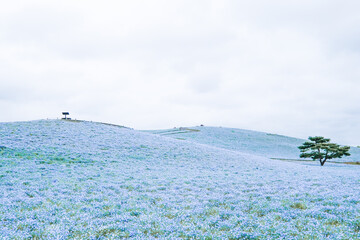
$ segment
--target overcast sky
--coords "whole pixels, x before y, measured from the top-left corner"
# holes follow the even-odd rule
[[[93,1],[83,0],[41,1],[37,0],[25,1],[12,0],[3,2],[0,9],[0,122],[60,118],[62,111],[69,111],[72,118],[114,123],[140,129],[153,129],[200,125],[244,128],[305,138],[315,135],[322,135],[342,144],[360,145],[360,1],[302,0],[247,1],[231,0],[144,0]]]

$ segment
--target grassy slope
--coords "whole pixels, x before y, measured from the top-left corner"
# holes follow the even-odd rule
[[[190,128],[180,128],[165,130],[160,130],[150,131],[150,132],[161,135],[199,143],[205,144],[222,148],[271,158],[294,159],[299,159],[299,155],[300,153],[297,147],[306,141],[306,140],[279,135],[261,132],[246,130],[229,128],[213,127],[192,127]],[[352,162],[360,161],[360,148],[352,147],[350,152],[352,156],[331,160],[334,161],[354,161]]]
[[[231,150],[136,131],[112,126],[86,122],[42,121],[16,123],[0,123],[1,145],[7,147],[0,150],[0,239],[47,238],[86,239],[127,237],[136,238],[214,238],[253,239],[266,237],[271,239],[288,238],[302,238],[321,239],[328,237],[337,239],[346,238],[354,239],[360,237],[360,184],[358,167],[345,165],[328,167],[306,166],[283,162],[275,162],[263,157]]]

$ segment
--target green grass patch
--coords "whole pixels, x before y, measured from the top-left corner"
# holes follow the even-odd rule
[[[297,202],[292,204],[291,203],[290,207],[296,209],[304,210],[308,208],[307,207],[304,203],[300,202]]]

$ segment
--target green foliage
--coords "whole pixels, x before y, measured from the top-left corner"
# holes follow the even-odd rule
[[[304,145],[297,147],[301,150],[300,158],[311,158],[314,160],[319,160],[321,165],[322,167],[328,159],[339,158],[340,158],[344,156],[350,156],[349,152],[350,148],[349,146],[343,146],[343,147],[339,145],[334,143],[330,143],[330,139],[319,136],[314,136],[316,137],[309,137],[310,142],[306,142],[302,144]]]
[[[307,207],[305,204],[300,202],[296,202],[296,203],[290,205],[291,208],[304,210],[308,208]]]
[[[358,220],[357,220],[353,223],[353,227],[356,232],[360,232],[360,219]]]

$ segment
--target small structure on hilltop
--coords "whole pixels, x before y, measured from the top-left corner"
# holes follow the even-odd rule
[[[64,116],[65,117],[61,119],[69,120],[72,119],[67,117],[69,114],[69,112],[62,112],[62,113]]]

